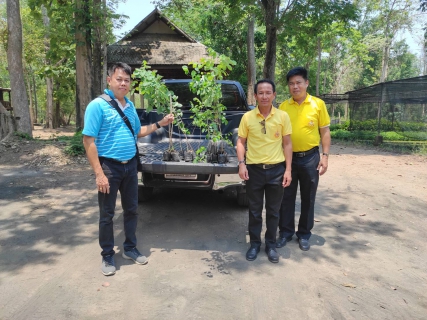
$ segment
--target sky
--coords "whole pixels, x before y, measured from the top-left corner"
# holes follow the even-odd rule
[[[151,4],[151,0],[127,0],[126,3],[119,3],[117,13],[122,14],[129,16],[129,18],[124,26],[119,30],[115,30],[114,34],[119,37],[124,34],[123,33],[131,31],[135,26],[155,9],[155,5]]]
[[[124,36],[122,34],[128,32],[131,30],[143,19],[155,9],[155,6],[150,2],[153,0],[127,0],[126,3],[119,3],[117,13],[122,14],[129,16],[129,18],[123,28],[119,30],[115,30],[114,34],[118,37]],[[405,38],[407,43],[410,47],[410,51],[420,57],[422,49],[420,43],[422,36],[423,32],[420,24],[419,23],[414,26],[414,30],[411,34],[407,31],[402,32],[396,37],[399,39]],[[419,19],[421,20],[427,19],[424,14],[424,18]]]

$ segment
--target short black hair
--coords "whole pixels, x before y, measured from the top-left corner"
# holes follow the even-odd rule
[[[272,80],[268,79],[264,79],[257,81],[257,82],[254,87],[254,93],[257,94],[257,88],[258,84],[263,83],[267,83],[271,84],[273,89],[273,94],[276,91],[274,82]]]
[[[294,76],[301,76],[306,80],[308,80],[308,74],[307,69],[306,69],[303,67],[297,67],[292,69],[287,73],[286,78],[288,83],[289,81],[289,79]]]
[[[115,73],[116,69],[121,69],[127,74],[130,76],[132,75],[132,71],[131,67],[127,64],[122,62],[115,62],[109,67],[108,72],[108,76],[110,76],[110,77]]]

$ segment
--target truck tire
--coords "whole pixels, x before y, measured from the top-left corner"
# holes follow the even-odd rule
[[[153,190],[154,188],[152,187],[138,186],[138,202],[145,202],[151,199],[153,194]]]
[[[247,207],[248,205],[248,198],[247,193],[243,192],[245,193],[237,193],[237,202],[239,206],[243,206]]]

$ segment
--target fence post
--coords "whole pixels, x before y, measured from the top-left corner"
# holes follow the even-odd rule
[[[377,146],[383,142],[383,138],[380,134],[381,130],[381,119],[382,113],[381,113],[385,98],[385,87],[384,83],[381,83],[381,102],[379,103],[378,112],[378,133],[376,137],[375,138],[374,145]]]

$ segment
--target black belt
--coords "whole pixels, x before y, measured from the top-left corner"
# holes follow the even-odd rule
[[[131,160],[122,161],[110,158],[102,157],[98,157],[101,159],[103,159],[118,163],[122,164],[126,164]]]
[[[318,152],[319,147],[315,147],[307,151],[301,152],[293,152],[293,156],[298,158],[306,156],[312,154],[316,152]]]
[[[273,164],[248,164],[251,165],[264,169],[270,169],[280,165],[283,165],[283,162],[279,163]]]

